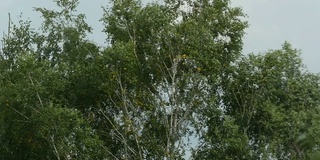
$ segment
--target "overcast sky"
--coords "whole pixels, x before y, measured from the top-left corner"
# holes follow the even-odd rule
[[[289,41],[295,48],[301,49],[303,61],[307,66],[309,70],[316,73],[320,72],[320,0],[254,0],[232,0],[232,6],[241,6],[243,10],[249,17],[245,19],[249,22],[250,26],[246,31],[246,35],[244,39],[244,48],[243,53],[256,53],[268,51],[270,49],[279,49],[285,40]],[[10,13],[13,21],[17,23],[20,13],[23,13],[22,19],[28,19],[32,20],[35,27],[38,27],[41,22],[40,14],[34,12],[32,7],[43,7],[52,8],[55,4],[50,0],[0,0],[0,28],[1,34],[7,31],[8,12]],[[101,5],[105,5],[109,4],[108,0],[80,0],[80,4],[78,11],[87,14],[87,22],[95,29],[94,34],[89,37],[100,44],[103,44],[105,38],[104,34],[100,32],[102,29],[102,25],[99,21],[102,15]]]

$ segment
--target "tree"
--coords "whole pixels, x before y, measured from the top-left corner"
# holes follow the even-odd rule
[[[292,48],[289,43],[285,43],[282,49],[270,51],[265,54],[241,55],[242,39],[247,23],[241,20],[245,16],[240,8],[230,7],[230,1],[226,0],[177,1],[169,0],[161,4],[155,2],[144,5],[139,0],[113,0],[110,7],[103,8],[104,14],[101,20],[105,27],[103,31],[107,36],[108,45],[101,47],[86,38],[92,29],[85,21],[85,14],[76,14],[77,0],[54,0],[60,9],[58,11],[41,8],[35,8],[44,18],[42,26],[38,31],[31,29],[30,22],[21,20],[17,26],[10,22],[10,32],[4,37],[0,60],[0,124],[0,151],[1,159],[184,159],[186,154],[192,152],[193,159],[266,159],[270,158],[289,159],[307,159],[312,151],[317,149],[319,142],[318,112],[319,100],[319,76],[303,70],[298,50]],[[191,141],[196,141],[196,147],[190,145]]]
[[[4,45],[2,49],[0,62],[1,68],[1,81],[0,85],[1,89],[1,95],[0,99],[1,103],[1,129],[0,140],[2,145],[0,150],[1,154],[1,159],[89,159],[102,159],[107,155],[101,141],[84,116],[76,109],[72,108],[63,96],[69,83],[67,78],[71,75],[67,72],[74,68],[69,62],[79,60],[75,58],[69,59],[65,58],[63,54],[67,52],[67,45],[72,40],[77,41],[76,37],[77,33],[83,33],[81,24],[83,17],[78,16],[77,27],[80,31],[72,32],[75,34],[65,34],[73,31],[71,26],[60,26],[65,23],[55,23],[49,19],[51,17],[64,16],[68,17],[66,9],[73,6],[75,2],[61,1],[57,1],[57,4],[62,7],[64,12],[55,12],[43,9],[36,9],[41,11],[46,19],[43,30],[44,33],[38,33],[31,29],[30,22],[20,21],[19,26],[13,25],[10,32],[4,39]],[[65,44],[63,49],[61,42]],[[64,30],[64,34],[60,33]]]
[[[228,78],[228,82],[223,87],[223,92],[221,99],[222,116],[217,117],[211,113],[207,114],[215,120],[208,121],[208,133],[203,138],[210,143],[202,148],[203,152],[210,150],[204,154],[207,156],[220,156],[222,151],[226,155],[233,156],[229,159],[257,159],[261,158],[266,159],[272,158],[287,159],[306,159],[308,152],[312,147],[305,151],[300,146],[296,144],[295,140],[300,134],[305,133],[312,137],[316,138],[319,133],[319,126],[316,122],[319,117],[318,113],[319,111],[319,76],[306,72],[302,65],[298,50],[292,48],[290,44],[286,42],[281,49],[267,52],[265,55],[255,55],[251,54],[242,58],[237,64],[230,69],[231,74]],[[224,130],[216,129],[222,126],[236,128],[231,131],[236,132],[229,141],[219,140],[221,135],[227,136]],[[238,155],[233,154],[233,149],[237,149]]]
[[[118,89],[112,89],[110,93],[118,95],[115,101],[120,109],[123,126],[115,130],[125,130],[121,137],[128,136],[127,130],[132,131],[133,143],[131,147],[128,142],[124,142],[123,151],[119,150],[121,155],[128,155],[127,147],[136,148],[132,153],[143,153],[148,157],[139,154],[139,158],[173,159],[181,158],[185,151],[185,141],[182,139],[195,130],[200,130],[203,126],[198,124],[197,117],[201,117],[201,113],[214,97],[210,93],[215,93],[217,80],[223,76],[223,68],[231,63],[240,54],[241,46],[241,39],[246,23],[241,21],[240,17],[244,16],[239,8],[230,8],[227,1],[197,1],[193,2],[167,1],[164,5],[152,4],[142,7],[139,1],[112,1],[113,5],[109,10],[105,9],[103,20],[106,25],[105,30],[112,45],[105,51],[113,58],[108,63],[114,74],[115,84],[119,85]],[[186,5],[190,10],[181,9],[182,5]],[[139,103],[139,96],[143,96],[144,100]],[[116,101],[122,101],[119,105]]]

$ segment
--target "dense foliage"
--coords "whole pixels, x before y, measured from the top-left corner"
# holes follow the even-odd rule
[[[61,10],[51,10],[44,8],[35,8],[44,18],[42,26],[38,31],[31,28],[30,21],[21,21],[17,24],[10,22],[10,31],[3,39],[3,44],[0,55],[0,159],[141,159],[184,159],[188,156],[192,159],[287,159],[317,159],[319,153],[313,154],[320,146],[319,134],[320,77],[307,71],[302,64],[299,51],[286,42],[281,49],[269,51],[263,54],[241,54],[242,40],[247,23],[243,21],[244,14],[240,8],[232,8],[229,0],[188,0],[184,1],[166,0],[163,4],[151,3],[144,5],[138,0],[112,0],[112,6],[103,8],[104,14],[102,18],[107,45],[103,47],[87,39],[92,29],[85,21],[85,15],[76,13],[78,0],[53,0]]]

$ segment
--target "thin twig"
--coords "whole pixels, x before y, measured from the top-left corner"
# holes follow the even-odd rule
[[[25,118],[25,119],[29,120],[29,118],[28,117],[24,115],[20,112],[14,108],[12,107],[10,107],[10,108]]]
[[[43,104],[40,96],[38,92],[39,91],[36,91],[37,97],[40,103],[41,107],[43,107]],[[30,80],[32,85],[35,86],[35,85],[30,74],[31,73],[28,74],[29,80]]]
[[[55,155],[56,155],[58,160],[60,160],[60,156],[55,144],[54,139],[54,135],[52,135],[50,136],[51,140],[54,150]]]

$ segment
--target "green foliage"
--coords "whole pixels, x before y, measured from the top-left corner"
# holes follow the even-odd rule
[[[55,156],[61,159],[103,159],[106,155],[103,147],[102,142],[98,137],[93,129],[89,126],[85,120],[81,115],[79,111],[73,110],[75,109],[62,108],[55,106],[48,106],[48,107],[41,109],[38,114],[34,114],[31,118],[33,121],[30,122],[33,129],[37,131],[36,140],[42,139],[46,140],[46,143],[43,142],[37,145],[42,148],[44,144],[51,147],[46,151],[53,152]],[[33,143],[31,139],[29,143]],[[34,143],[29,145],[35,145]]]
[[[222,107],[225,115],[235,117],[234,125],[239,126],[239,132],[244,136],[248,137],[248,144],[251,149],[250,153],[256,157],[272,157],[284,159],[297,158],[301,159],[305,156],[306,152],[302,152],[295,144],[295,139],[299,134],[307,132],[313,136],[319,134],[318,126],[315,120],[319,118],[318,111],[319,113],[319,76],[304,72],[299,55],[299,51],[294,49],[286,42],[282,49],[268,52],[263,55],[250,55],[239,60],[235,65],[230,67],[231,74],[229,76],[227,82],[223,87],[223,93],[221,96]],[[216,122],[208,125],[215,126]],[[311,145],[308,150],[313,148]]]
[[[320,159],[320,152],[319,151],[314,153],[313,153],[310,158],[310,160],[316,160]]]
[[[35,8],[42,14],[43,24],[39,31],[33,30],[29,21],[19,21],[19,25],[11,24],[10,32],[3,39],[4,45],[0,53],[0,144],[0,159],[183,159],[187,153],[192,153],[192,159],[300,159],[317,158],[320,141],[319,113],[320,95],[319,76],[308,72],[303,66],[299,51],[286,42],[281,49],[268,51],[264,54],[241,55],[243,31],[249,25],[241,19],[245,16],[240,8],[232,8],[228,0],[177,1],[169,0],[162,4],[154,3],[143,5],[138,0],[113,0],[110,7],[103,8],[104,14],[101,20],[105,26],[103,31],[109,44],[102,47],[88,40],[86,36],[93,30],[85,21],[85,15],[77,13],[78,0],[54,0],[60,9],[56,11],[43,8]],[[194,148],[189,145],[196,142]]]

